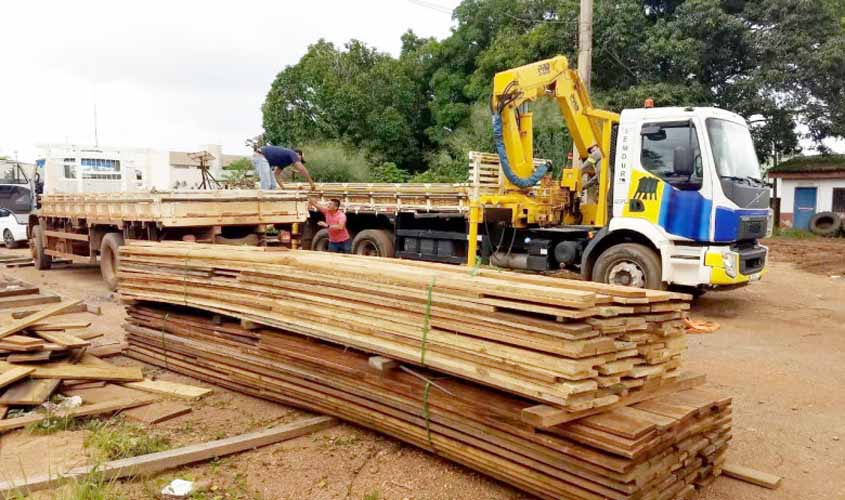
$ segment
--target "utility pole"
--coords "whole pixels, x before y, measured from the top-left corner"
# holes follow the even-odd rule
[[[578,57],[578,69],[579,75],[585,84],[587,92],[590,92],[591,82],[592,50],[593,0],[580,0],[579,28]]]
[[[580,0],[579,26],[577,67],[579,75],[585,86],[588,93],[591,89],[592,37],[593,11],[593,0]],[[573,161],[572,163],[573,167],[581,166],[581,162],[578,150],[573,142]]]

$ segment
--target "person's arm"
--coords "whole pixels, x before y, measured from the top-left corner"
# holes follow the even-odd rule
[[[345,214],[341,212],[340,214],[339,221],[338,223],[328,226],[327,227],[332,230],[343,230],[345,227],[346,222],[346,218]]]
[[[304,176],[308,183],[310,184],[311,190],[315,190],[315,184],[306,167],[300,161],[296,161],[293,165],[296,170],[303,176]]]

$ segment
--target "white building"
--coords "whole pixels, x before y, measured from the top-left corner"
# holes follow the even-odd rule
[[[38,145],[39,157],[44,163],[44,193],[95,192],[120,192],[157,190],[162,191],[194,189],[200,188],[202,181],[200,162],[194,152],[161,151],[145,148],[90,146],[67,144]],[[223,168],[243,156],[224,154],[220,145],[205,145],[195,153],[206,153],[208,170],[216,179],[222,180],[224,176]]]
[[[816,214],[822,212],[836,212],[845,217],[845,155],[816,155],[793,158],[769,170],[766,175],[774,181],[774,196],[780,200],[779,220],[782,227],[793,227],[797,229],[808,229],[810,220]]]

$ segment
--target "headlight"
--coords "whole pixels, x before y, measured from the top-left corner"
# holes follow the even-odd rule
[[[767,221],[766,238],[770,238],[773,236],[774,220],[774,210],[769,208],[768,212]]]
[[[722,252],[722,259],[724,268],[727,275],[731,278],[735,278],[737,275],[737,254],[733,252],[729,251]]]

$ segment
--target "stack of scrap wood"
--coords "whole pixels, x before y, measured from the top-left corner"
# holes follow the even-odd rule
[[[730,437],[731,400],[696,389],[689,389],[542,429],[525,424],[522,411],[536,404],[533,400],[408,363],[386,362],[372,358],[370,354],[276,328],[258,328],[195,309],[150,302],[131,304],[126,331],[130,357],[245,393],[334,416],[385,433],[503,481],[542,498],[585,499],[686,499],[696,488],[712,481],[720,472]],[[266,263],[255,263],[257,270],[267,271]],[[188,272],[198,274],[193,266]]]
[[[470,380],[536,401],[538,406],[525,413],[531,422],[559,423],[618,404],[627,404],[676,389],[681,382],[681,354],[686,349],[682,319],[688,306],[688,296],[491,270],[475,270],[439,264],[302,251],[272,251],[255,247],[224,247],[177,242],[156,243],[138,242],[121,247],[120,292],[125,299],[187,305],[343,345]]]
[[[109,346],[91,347],[91,340],[103,334],[87,330],[91,323],[87,320],[65,319],[64,314],[87,313],[93,309],[80,301],[63,301],[59,298],[57,303],[41,305],[32,309],[0,314],[0,432],[19,428],[44,419],[44,412],[37,412],[53,395],[102,384],[107,381],[122,382],[136,382],[144,380],[140,368],[114,366],[90,353],[113,353]],[[155,399],[143,393],[129,394],[106,401],[97,401],[74,408],[61,408],[62,412],[72,416],[92,415],[117,411],[149,403]],[[28,286],[19,284],[6,290],[31,290]],[[25,416],[6,416],[10,414],[26,412]],[[13,283],[10,279],[3,283]]]

